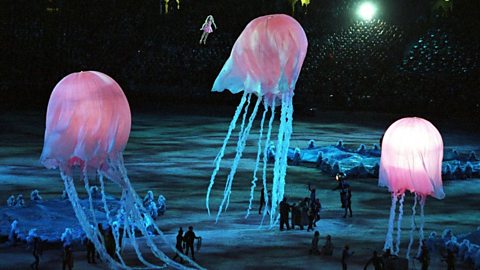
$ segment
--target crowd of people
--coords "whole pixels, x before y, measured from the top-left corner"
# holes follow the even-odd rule
[[[1,47],[5,65],[9,67],[9,71],[1,74],[0,83],[5,105],[19,97],[18,92],[35,90],[43,94],[41,98],[24,95],[19,102],[26,102],[31,106],[44,106],[51,90],[58,80],[72,72],[82,70],[100,70],[112,76],[125,89],[130,102],[146,106],[158,106],[158,100],[187,103],[234,101],[228,97],[211,97],[208,91],[228,56],[237,37],[250,20],[263,14],[274,13],[288,13],[296,17],[305,29],[309,42],[309,50],[297,86],[296,102],[308,106],[336,109],[355,109],[401,111],[405,109],[402,104],[411,103],[409,110],[440,113],[451,107],[446,114],[469,114],[480,110],[478,93],[470,90],[478,83],[479,53],[475,46],[478,42],[478,24],[475,19],[478,11],[463,1],[457,1],[450,12],[440,11],[431,5],[420,5],[407,1],[398,7],[398,15],[385,16],[366,22],[359,21],[350,15],[356,6],[355,1],[315,1],[303,6],[296,0],[293,8],[290,1],[254,1],[237,4],[235,0],[223,1],[222,5],[208,6],[189,0],[180,2],[170,1],[168,13],[162,12],[163,7],[157,3],[130,4],[107,1],[93,4],[87,0],[81,4],[65,1],[49,11],[41,3],[29,9],[19,4],[6,5],[9,9],[1,34],[7,42]],[[199,29],[208,14],[213,14],[218,30],[210,34],[208,45],[199,46],[198,41],[202,34]],[[79,18],[75,12],[79,10],[90,10]],[[108,5],[116,5],[114,10]],[[234,6],[235,16],[231,16]]]

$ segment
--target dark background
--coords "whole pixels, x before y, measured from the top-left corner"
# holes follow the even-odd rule
[[[363,111],[412,114],[480,121],[480,0],[401,0],[372,1],[379,6],[379,15],[370,23],[360,22],[354,13],[361,1],[349,0],[311,0],[308,6],[302,7],[300,1],[292,4],[291,0],[180,0],[180,6],[171,0],[166,13],[164,1],[88,0],[2,0],[0,12],[0,105],[2,110],[45,110],[52,90],[58,81],[70,73],[85,70],[96,70],[108,74],[120,84],[125,92],[133,110],[155,110],[165,108],[176,108],[180,110],[191,107],[229,106],[238,103],[238,97],[229,93],[209,93],[213,82],[227,58],[236,39],[249,21],[261,15],[276,13],[286,13],[294,16],[303,26],[309,41],[309,48],[295,91],[295,110],[300,114],[314,108],[321,110]],[[200,27],[209,13],[213,15],[218,28],[209,37],[206,45],[198,45],[201,34]]]

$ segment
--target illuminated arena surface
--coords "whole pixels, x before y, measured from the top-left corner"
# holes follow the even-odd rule
[[[195,232],[203,238],[202,248],[196,255],[197,263],[209,269],[304,269],[308,268],[329,269],[340,269],[341,248],[347,243],[355,253],[349,263],[349,269],[361,269],[374,248],[379,251],[383,248],[387,228],[390,197],[388,190],[377,186],[378,179],[351,179],[353,218],[344,219],[336,191],[331,191],[336,185],[333,178],[312,167],[288,166],[285,193],[290,202],[296,202],[309,195],[306,185],[311,183],[317,186],[317,196],[322,202],[321,220],[317,224],[322,246],[327,233],[331,235],[335,246],[334,257],[322,257],[308,254],[313,233],[305,230],[279,231],[277,226],[271,231],[267,227],[259,228],[260,218],[258,211],[259,188],[255,192],[254,211],[248,219],[244,218],[248,204],[252,167],[255,161],[257,129],[252,129],[243,158],[239,166],[228,211],[215,224],[215,215],[208,216],[205,207],[205,196],[215,157],[224,137],[233,107],[215,116],[184,113],[180,114],[150,114],[132,113],[132,131],[125,152],[125,164],[134,187],[142,197],[151,189],[156,195],[163,194],[167,200],[167,212],[156,221],[160,228],[173,243],[179,226],[185,228],[193,224]],[[23,193],[26,202],[32,189],[38,189],[44,200],[59,198],[64,188],[57,171],[44,169],[39,160],[43,142],[44,112],[6,113],[0,115],[1,130],[0,137],[0,203],[4,206],[7,199],[11,194]],[[317,145],[331,145],[342,139],[347,146],[355,148],[362,142],[368,146],[378,142],[385,129],[400,116],[341,112],[335,113],[320,113],[308,118],[294,118],[291,147],[305,147],[310,139],[315,139]],[[442,200],[428,199],[426,209],[425,235],[435,230],[439,235],[446,228],[451,228],[456,235],[475,231],[480,224],[478,217],[478,198],[480,194],[480,179],[444,181],[446,197]],[[445,149],[456,149],[461,152],[480,151],[479,132],[465,130],[454,122],[438,122],[431,120],[443,136]],[[12,248],[0,247],[0,269],[27,269],[34,258],[24,244]],[[235,151],[233,142],[227,147],[225,159],[212,191],[210,206],[215,210],[220,203],[229,166]],[[40,265],[40,269],[57,269],[61,267],[61,248],[45,249]],[[407,198],[405,202],[401,255],[406,251],[412,201]],[[102,264],[92,265],[87,264],[84,250],[74,249],[75,269],[102,269]],[[446,265],[439,256],[432,256],[431,269],[444,269]],[[110,193],[118,196],[118,189],[110,182],[106,188]],[[468,269],[467,265],[459,262],[456,269]],[[125,258],[134,257],[132,251],[127,248]],[[421,264],[417,261],[410,269],[419,269]],[[173,256],[172,252],[165,248],[166,254]]]

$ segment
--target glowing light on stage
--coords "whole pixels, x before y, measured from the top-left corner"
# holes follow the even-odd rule
[[[362,4],[361,4],[358,10],[357,11],[357,15],[363,20],[370,21],[375,15],[377,11],[377,7],[372,3],[370,2],[366,2]]]

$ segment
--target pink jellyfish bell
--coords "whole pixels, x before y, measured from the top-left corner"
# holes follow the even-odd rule
[[[122,154],[129,137],[131,126],[131,116],[129,104],[120,86],[110,77],[102,73],[94,71],[69,74],[57,84],[52,93],[48,104],[46,125],[44,146],[41,157],[41,162],[49,169],[59,167],[61,171],[67,173],[76,165],[86,169],[100,169],[105,173],[109,174],[112,170],[109,165],[121,162]],[[114,182],[123,180],[113,176]],[[126,183],[117,183],[123,186]]]
[[[384,248],[391,248],[393,244],[392,234],[395,215],[396,202],[400,196],[400,203],[396,247],[394,253],[398,254],[400,241],[400,228],[403,211],[403,206],[404,194],[407,190],[415,194],[412,219],[412,229],[410,233],[410,242],[407,253],[408,258],[413,240],[415,207],[418,199],[421,205],[420,246],[423,239],[424,211],[423,211],[427,195],[442,200],[445,196],[442,183],[441,173],[443,154],[443,140],[438,130],[428,121],[424,119],[415,117],[410,117],[401,119],[392,124],[385,133],[383,138],[379,176],[379,186],[387,187],[392,194],[392,205],[390,213],[389,227]]]
[[[121,254],[126,241],[120,241],[128,237],[139,259],[148,269],[160,267],[151,262],[146,261],[142,255],[135,237],[135,231],[140,231],[154,256],[168,265],[178,269],[186,269],[183,265],[177,263],[168,258],[155,244],[151,235],[147,230],[146,224],[151,223],[159,235],[165,240],[162,233],[152,220],[130,183],[123,161],[123,152],[129,137],[131,126],[131,115],[128,102],[120,86],[110,77],[102,73],[94,71],[89,71],[69,74],[55,86],[48,104],[44,145],[40,161],[48,168],[59,168],[68,196],[78,220],[87,237],[93,242],[102,259],[111,269],[131,269],[125,262]],[[107,177],[122,188],[122,196],[119,209],[111,209],[106,199],[103,177]],[[98,229],[99,225],[98,219],[105,219],[112,230],[116,246],[114,255],[107,253],[102,234]],[[101,197],[104,213],[99,214],[97,209],[101,208],[92,197],[88,176],[97,173],[101,187]],[[90,212],[86,210],[79,199],[75,186],[74,177],[78,170],[88,194]],[[197,264],[180,254],[194,266],[200,268]],[[120,228],[123,228],[123,236],[120,236]]]
[[[273,120],[276,106],[281,106],[280,122],[273,172],[272,192],[270,217],[271,225],[276,217],[275,214],[278,203],[283,199],[287,161],[287,155],[292,129],[293,106],[292,102],[295,86],[307,51],[308,43],[304,30],[296,20],[289,16],[280,14],[259,17],[249,23],[234,44],[231,54],[214,83],[212,91],[220,92],[226,89],[233,93],[243,92],[243,96],[231,122],[224,143],[215,160],[215,168],[212,174],[206,197],[206,206],[209,213],[209,196],[225,150],[226,146],[242,110],[244,110],[235,157],[225,184],[224,197],[220,205],[217,216],[217,221],[225,204],[225,210],[227,209],[231,192],[232,182],[260,103],[264,102],[264,111],[260,126],[256,164],[253,175],[250,199],[247,216],[251,207],[262,149],[261,145],[265,118],[270,106],[271,113],[263,157],[263,180],[265,199],[268,200],[266,184],[267,150],[269,146]],[[252,94],[257,95],[257,101],[246,125],[246,120]]]

